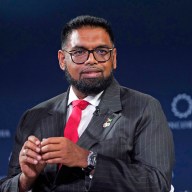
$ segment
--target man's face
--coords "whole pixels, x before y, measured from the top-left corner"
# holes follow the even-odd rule
[[[109,60],[105,62],[98,62],[94,57],[92,53],[90,53],[89,58],[82,64],[75,64],[72,60],[70,54],[61,50],[58,52],[58,56],[61,69],[65,71],[67,79],[73,88],[87,95],[90,94],[96,94],[103,90],[110,84],[112,77],[112,72],[116,67],[116,49],[113,49]],[[76,50],[80,48],[83,48],[88,50],[92,50],[99,47],[104,47],[113,48],[113,45],[107,32],[103,29],[99,27],[94,28],[92,27],[83,27],[77,30],[73,30],[71,34],[68,38],[68,40],[64,49],[68,51]]]

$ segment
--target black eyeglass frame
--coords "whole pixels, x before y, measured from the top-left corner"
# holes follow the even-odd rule
[[[68,51],[64,49],[61,50],[64,51],[68,53],[69,55],[70,53],[71,59],[75,64],[80,64],[78,65],[85,63],[88,59],[90,55],[90,53],[92,53],[94,57],[97,62],[102,63],[107,62],[111,57],[111,53],[115,47],[112,48],[107,48],[109,52],[107,54],[109,53],[110,54],[108,59],[104,61],[98,61],[95,56],[94,53],[95,50],[97,49],[99,48],[97,48],[90,50],[84,48],[84,50],[88,51],[88,55],[86,60],[83,62],[79,62],[81,63],[74,62],[72,55],[73,57],[73,52],[76,50]],[[104,48],[106,48],[105,46]]]

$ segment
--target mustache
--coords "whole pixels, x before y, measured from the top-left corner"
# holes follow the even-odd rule
[[[97,67],[88,67],[84,69],[80,72],[80,74],[94,72],[103,72],[103,70]]]

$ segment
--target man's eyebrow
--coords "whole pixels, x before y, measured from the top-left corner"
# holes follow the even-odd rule
[[[73,47],[72,47],[71,51],[74,51],[78,49],[84,49],[89,50],[85,47],[81,46],[75,46]],[[93,49],[102,48],[110,48],[110,46],[106,45],[100,45],[96,47]]]
[[[97,48],[110,48],[110,46],[106,45],[101,45],[99,46],[95,47]]]
[[[81,46],[76,46],[72,47],[71,51],[73,51],[79,49],[87,49],[85,47]]]

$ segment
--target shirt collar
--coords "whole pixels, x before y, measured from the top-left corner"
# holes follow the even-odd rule
[[[93,96],[88,96],[83,99],[84,100],[88,101],[91,105],[96,106],[94,107],[98,106],[99,103],[101,99],[101,96],[103,92],[102,90],[101,92]],[[79,99],[74,92],[72,88],[72,87],[71,85],[69,92],[68,105],[67,103],[68,107],[70,105],[72,101],[77,100]]]

